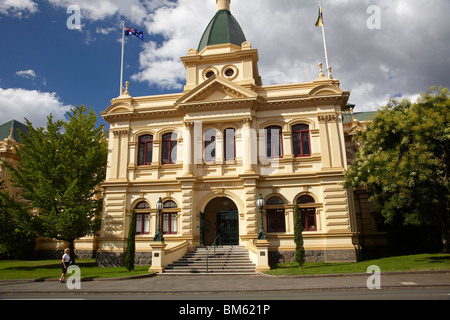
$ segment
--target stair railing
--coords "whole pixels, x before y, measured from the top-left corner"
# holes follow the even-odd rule
[[[206,273],[209,273],[209,266],[208,262],[209,258],[209,253],[212,247],[214,250],[214,257],[213,255],[214,259],[216,255],[216,249],[217,245],[216,243],[218,239],[219,245],[221,245],[221,243],[220,232],[216,237],[212,245],[208,247],[208,249],[206,255]]]

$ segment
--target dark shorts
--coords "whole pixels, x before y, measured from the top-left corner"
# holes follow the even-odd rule
[[[65,263],[66,267],[64,267],[64,265],[61,261],[62,273],[66,274],[67,272],[67,267],[69,266],[69,262]]]

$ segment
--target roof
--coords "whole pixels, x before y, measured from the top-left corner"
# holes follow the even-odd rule
[[[353,115],[355,118],[357,120],[361,122],[373,120],[374,117],[375,119],[376,111],[372,111],[370,112],[354,112]],[[351,120],[351,114],[349,113],[344,113],[343,116],[343,122],[350,122]]]
[[[16,142],[20,143],[20,139],[19,132],[20,131],[26,134],[28,133],[28,127],[24,124],[16,120],[12,120],[10,121],[5,123],[1,125],[0,126],[0,141],[1,141],[9,137],[11,129],[11,128],[15,129],[13,131],[13,138]]]
[[[201,39],[199,44],[198,51],[199,52],[209,45],[214,45],[218,44],[231,43],[240,46],[246,39],[244,34],[238,22],[233,16],[229,10],[223,9],[219,10],[210,22],[205,31]]]

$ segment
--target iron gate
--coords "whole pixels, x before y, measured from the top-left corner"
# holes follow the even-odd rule
[[[239,245],[239,230],[238,211],[221,211],[218,215],[218,234],[220,232],[221,244],[226,245]]]

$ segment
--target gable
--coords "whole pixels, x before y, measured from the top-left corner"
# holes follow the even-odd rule
[[[256,99],[258,96],[256,93],[222,77],[215,75],[210,78],[177,100],[176,104],[178,105],[183,104],[196,103],[227,100],[246,99],[252,98]]]

